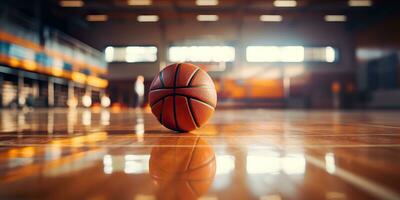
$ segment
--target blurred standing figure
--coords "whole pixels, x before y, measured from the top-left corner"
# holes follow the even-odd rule
[[[135,107],[138,108],[140,108],[141,107],[143,103],[144,93],[144,77],[140,75],[141,76],[138,76],[135,82],[135,92],[137,96],[136,99],[136,103]]]

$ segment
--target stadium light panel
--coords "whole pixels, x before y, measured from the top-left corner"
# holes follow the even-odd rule
[[[324,19],[325,19],[326,22],[343,22],[347,21],[347,17],[344,15],[325,15]]]
[[[174,46],[169,48],[169,60],[173,62],[182,62],[186,61],[197,62],[230,62],[234,61],[235,57],[235,48],[231,46]]]
[[[84,6],[84,2],[80,0],[62,0],[64,1],[60,1],[59,4],[62,7],[82,7]]]
[[[159,20],[159,16],[157,15],[140,15],[137,17],[137,21],[140,22],[157,22]]]
[[[372,6],[372,1],[370,0],[349,0],[348,3],[349,6],[352,7],[367,7]]]
[[[286,46],[282,47],[274,46],[248,46],[246,49],[246,58],[248,62],[303,62],[304,60],[304,47],[300,46]]]
[[[106,48],[105,51],[105,60],[108,62],[112,62],[114,58],[114,48],[110,46]]]
[[[297,1],[293,0],[275,0],[273,3],[274,6],[277,7],[296,7],[297,5]]]
[[[200,21],[218,21],[219,18],[218,15],[197,15],[197,20]]]
[[[125,60],[130,63],[133,62],[155,62],[157,59],[157,47],[153,46],[149,47],[133,46],[130,46],[126,47],[126,56]]]
[[[331,63],[335,61],[336,57],[334,48],[333,48],[329,46],[325,48],[325,52],[326,62],[330,62]]]
[[[282,21],[282,16],[280,15],[262,15],[259,17],[260,21],[267,22],[278,22]]]
[[[127,3],[130,6],[147,6],[152,5],[152,0],[128,0]]]
[[[281,47],[281,59],[279,59],[283,62],[303,62],[304,60],[304,47],[300,46],[288,46],[286,47]]]
[[[214,6],[218,5],[219,1],[218,3],[218,0],[196,0],[196,5],[199,6]]]
[[[99,22],[106,21],[108,20],[108,16],[106,15],[87,15],[86,18],[87,21],[95,22]]]

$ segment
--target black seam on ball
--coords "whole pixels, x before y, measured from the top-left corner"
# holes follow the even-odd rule
[[[190,78],[187,86],[191,86],[191,84],[198,71],[201,69],[199,68],[197,68],[195,72],[192,74]]]
[[[154,88],[149,91],[152,91],[166,89],[172,89],[177,88],[175,89],[186,88],[200,88],[211,89],[213,88],[208,85],[199,85],[197,86],[182,86],[172,87],[168,87]]]
[[[191,116],[194,123],[197,129],[198,128],[200,127],[196,119],[194,114],[192,113],[194,113],[192,107],[190,100],[190,98],[186,97],[185,96],[188,105],[189,111],[190,116]]]
[[[196,139],[192,148],[191,151],[189,158],[189,159],[185,168],[185,171],[187,171],[191,168],[188,167],[190,166],[194,156],[197,144],[198,144],[199,138],[200,137],[196,137]]]
[[[149,106],[152,106],[156,104],[160,101],[166,98],[166,97],[173,96],[181,96],[196,100],[205,104],[213,108],[214,110],[215,108],[215,106],[214,106],[210,103],[194,97],[188,95],[180,94],[170,94],[166,95],[161,98],[154,103]]]
[[[162,87],[166,87],[165,86],[163,75],[163,71],[161,71],[159,75],[160,80]]]
[[[179,71],[181,64],[179,63],[176,68],[174,80],[173,97],[173,114],[175,122],[175,128],[180,131],[181,131],[179,127],[178,121],[176,115],[176,86],[179,73]]]

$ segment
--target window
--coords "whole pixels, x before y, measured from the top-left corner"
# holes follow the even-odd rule
[[[172,62],[182,62],[186,61],[195,62],[230,62],[234,61],[235,57],[235,48],[231,46],[174,46],[169,48],[169,60]]]
[[[110,47],[112,46],[105,48],[105,58],[107,62],[127,62],[131,63],[146,62],[155,62],[157,59],[157,47],[153,46],[138,46],[116,47]]]
[[[314,47],[292,46],[248,46],[246,49],[246,58],[248,62],[309,62],[335,62],[337,59],[337,53],[335,49],[329,46],[327,47]]]
[[[286,46],[282,47],[274,46],[250,46],[246,48],[246,57],[247,61],[252,62],[302,62],[304,59],[304,47],[300,46]]]
[[[337,59],[337,55],[336,51],[333,47],[327,46],[329,47],[310,47],[305,49],[305,61],[316,62],[327,62],[331,63],[336,61]]]

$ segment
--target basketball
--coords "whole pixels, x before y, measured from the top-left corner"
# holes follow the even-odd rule
[[[196,199],[207,192],[213,181],[216,171],[216,161],[214,151],[207,141],[193,134],[183,134],[182,136],[173,138],[166,138],[162,139],[157,143],[158,145],[152,149],[150,156],[149,167],[149,172],[158,188],[158,194],[161,195],[162,199]]]
[[[194,130],[204,125],[212,115],[215,109],[217,101],[215,86],[210,76],[204,71],[195,65],[187,63],[177,63],[168,66],[159,73],[154,79],[150,87],[149,100],[152,112],[157,118],[160,123],[169,129],[181,132],[185,132]]]

